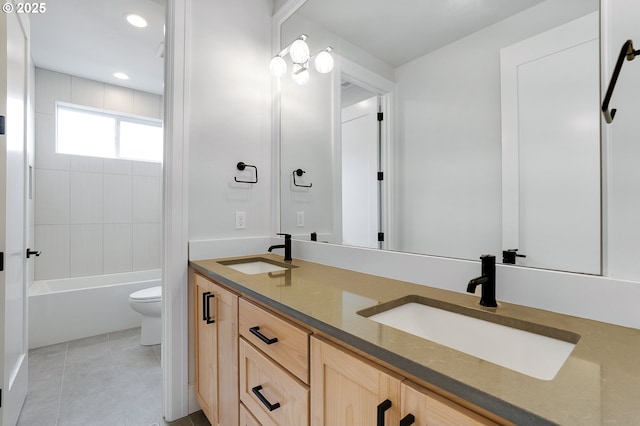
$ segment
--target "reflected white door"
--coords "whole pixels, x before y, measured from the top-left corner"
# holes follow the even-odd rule
[[[378,97],[374,96],[342,110],[342,206],[343,244],[363,247],[378,248],[378,213],[379,209],[377,172],[378,168],[378,151],[379,147],[377,114],[378,110]]]
[[[501,56],[503,139],[503,249],[517,249],[527,257],[518,259],[517,263],[521,265],[594,274],[601,274],[600,191],[599,34],[598,13],[593,13],[502,50]]]
[[[0,16],[0,56],[8,66],[0,70],[0,115],[5,116],[6,125],[5,134],[0,136],[0,250],[4,255],[4,263],[3,270],[0,274],[0,371],[2,394],[0,413],[0,424],[6,426],[15,426],[27,392],[27,305],[25,271],[26,253],[25,234],[25,124],[27,59],[28,47],[27,39],[28,29],[25,29],[15,13],[7,14],[3,12]]]

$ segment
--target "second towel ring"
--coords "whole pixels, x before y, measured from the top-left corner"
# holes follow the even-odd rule
[[[297,183],[296,180],[296,176],[300,177],[301,176],[306,172],[300,168],[293,171],[293,180],[294,186],[301,187],[309,188],[312,187],[312,184],[306,185],[302,185]]]

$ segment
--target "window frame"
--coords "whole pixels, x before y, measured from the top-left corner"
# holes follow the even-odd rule
[[[56,154],[69,155],[74,155],[87,157],[115,159],[130,161],[136,161],[158,163],[162,164],[163,160],[124,157],[120,155],[120,126],[121,122],[125,122],[145,125],[162,129],[163,127],[163,120],[144,116],[103,109],[77,104],[66,102],[56,101],[55,106],[55,130],[54,151]],[[61,108],[65,110],[70,111],[110,118],[114,120],[114,130],[115,134],[114,147],[115,155],[112,157],[94,155],[78,154],[58,151],[58,138],[59,130],[58,113]]]

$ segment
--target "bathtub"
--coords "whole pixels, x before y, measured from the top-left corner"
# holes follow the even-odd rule
[[[29,349],[140,326],[143,317],[130,308],[128,298],[132,292],[161,284],[161,269],[95,276],[34,281],[29,290]]]

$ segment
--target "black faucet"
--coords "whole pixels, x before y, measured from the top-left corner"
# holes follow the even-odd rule
[[[482,292],[480,301],[480,305],[488,307],[498,307],[495,297],[495,268],[496,258],[492,255],[483,255],[480,257],[481,261],[481,271],[482,275],[469,281],[467,289],[467,292],[474,293],[478,285],[482,285]]]
[[[270,252],[274,249],[284,248],[285,249],[284,260],[288,262],[292,261],[291,248],[291,235],[289,234],[279,233],[276,235],[280,235],[284,236],[285,244],[279,245],[275,245],[271,246],[268,248],[268,252]]]

